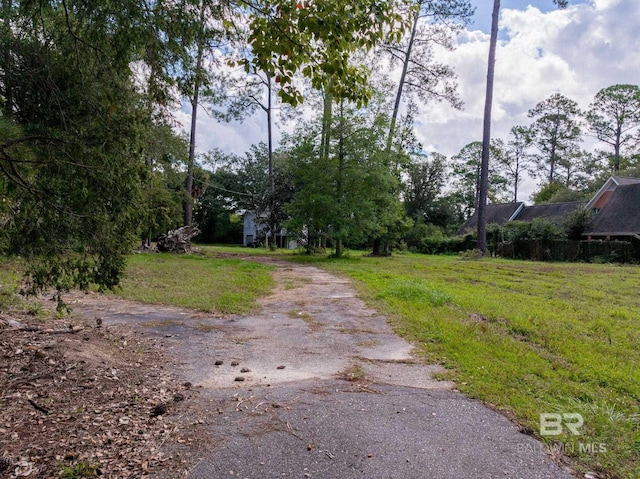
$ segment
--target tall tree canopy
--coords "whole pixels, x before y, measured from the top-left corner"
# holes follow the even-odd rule
[[[531,135],[529,129],[523,126],[514,126],[510,131],[510,139],[505,143],[501,140],[495,140],[497,168],[502,172],[512,189],[513,193],[512,201],[517,203],[518,191],[524,173],[529,170],[531,157],[528,150],[531,145]]]
[[[482,142],[477,141],[469,144],[462,148],[458,154],[452,157],[452,175],[455,180],[454,190],[462,209],[467,217],[479,208],[479,193],[481,177]],[[500,173],[497,162],[490,163],[487,197],[493,202],[499,202],[505,199],[505,194],[507,187],[507,181]],[[499,149],[501,145],[494,140],[491,146],[491,158],[497,158],[502,154]]]
[[[621,150],[623,146],[632,142],[640,126],[640,88],[636,85],[619,84],[602,89],[597,94],[586,115],[589,128],[599,140],[604,142],[613,147],[614,153],[611,166],[614,172],[619,171],[621,166]]]
[[[435,61],[433,48],[436,44],[452,51],[453,47],[452,38],[471,17],[474,11],[468,0],[415,0],[405,13],[411,21],[411,27],[400,41],[390,42],[384,45],[384,49],[390,56],[393,65],[398,63],[401,67],[401,74],[398,81],[393,112],[390,123],[386,149],[390,151],[396,130],[396,124],[404,92],[416,96],[423,101],[433,100],[447,101],[457,108],[462,108],[462,103],[457,93],[457,86],[453,69],[447,65]]]
[[[435,207],[437,201],[442,194],[446,178],[446,156],[436,153],[429,155],[421,155],[406,166],[405,192],[404,197],[405,208],[410,218],[417,222],[425,219]]]
[[[265,72],[282,86],[278,93],[285,102],[295,105],[302,100],[302,94],[293,80],[296,74],[300,73],[311,80],[312,85],[316,90],[328,92],[337,98],[345,98],[360,104],[365,103],[370,99],[372,93],[368,85],[368,70],[362,66],[352,64],[350,60],[353,53],[361,49],[369,50],[386,39],[399,40],[407,22],[400,13],[401,9],[409,0],[356,0],[349,2],[337,0],[291,2],[246,0],[245,4],[251,13],[250,36],[254,63],[256,70]]]
[[[538,104],[528,112],[529,117],[535,119],[531,129],[533,141],[540,153],[537,157],[539,170],[545,172],[548,183],[555,181],[556,167],[560,161],[565,162],[565,169],[569,167],[568,163],[573,159],[581,139],[580,118],[581,112],[576,102],[560,94],[556,93]]]
[[[288,207],[291,218],[287,226],[292,230],[308,229],[311,248],[327,239],[333,244],[337,256],[341,255],[345,244],[361,245],[378,240],[384,242],[406,225],[398,194],[399,188],[398,179],[386,160],[383,141],[387,118],[379,116],[367,110],[358,110],[341,101],[332,117],[334,135],[327,155],[320,155],[319,131],[322,127],[322,120],[304,125],[288,138],[283,152],[287,157],[293,183],[293,196]]]

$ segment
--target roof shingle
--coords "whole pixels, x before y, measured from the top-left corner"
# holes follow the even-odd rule
[[[555,203],[527,206],[526,206],[515,219],[517,221],[525,221],[530,222],[537,218],[543,217],[553,222],[558,223],[568,214],[584,206],[584,203],[580,202],[566,202],[562,203]]]
[[[523,202],[514,202],[516,203],[494,204],[489,204],[486,208],[486,224],[497,224],[501,225],[507,222],[513,215],[523,204]],[[457,234],[464,234],[477,228],[477,211],[469,218],[459,230]]]
[[[640,233],[640,183],[635,183],[621,184],[615,190],[609,199],[598,213],[584,235],[628,235]]]

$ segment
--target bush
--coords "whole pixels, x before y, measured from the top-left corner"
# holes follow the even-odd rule
[[[548,241],[564,239],[566,236],[564,229],[548,219],[542,218],[535,218],[532,222],[516,221],[507,223],[502,229],[502,238],[503,242],[535,241]]]
[[[531,224],[527,222],[519,221],[513,221],[506,224],[502,229],[502,234],[503,242],[511,243],[519,241],[530,240],[530,234]]]
[[[419,252],[427,254],[454,254],[469,250],[476,247],[476,240],[474,235],[469,234],[464,236],[450,237],[435,237],[425,238],[420,244],[418,248]]]
[[[568,214],[563,223],[564,228],[568,239],[578,241],[582,239],[582,234],[588,227],[591,221],[590,214],[585,210],[579,209]]]
[[[564,229],[548,219],[540,217],[541,218],[536,218],[531,222],[530,233],[530,238],[528,239],[535,240],[548,241],[564,239],[565,235]]]
[[[425,238],[436,238],[441,239],[445,237],[441,228],[432,224],[426,224],[422,223],[420,224],[416,224],[405,236],[404,240],[409,247],[415,249],[419,249],[422,242]]]

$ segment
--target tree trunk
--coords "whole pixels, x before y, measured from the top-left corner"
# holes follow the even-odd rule
[[[477,245],[483,256],[486,255],[486,207],[488,192],[488,179],[491,133],[491,117],[495,66],[499,16],[500,6],[500,0],[494,0],[488,65],[483,130],[483,140],[480,179],[480,185],[478,199],[478,236]]]
[[[192,197],[193,187],[193,172],[195,164],[196,131],[197,119],[197,113],[199,100],[200,78],[200,72],[202,68],[203,45],[199,42],[197,54],[196,71],[194,83],[193,95],[190,102],[192,107],[190,135],[189,152],[186,185],[186,196],[184,207],[184,222],[186,226],[192,225],[193,207]]]
[[[269,206],[269,228],[272,234],[272,249],[277,248],[276,235],[277,224],[276,223],[275,200],[275,183],[274,172],[273,149],[272,120],[272,93],[271,78],[268,72],[267,74],[267,106],[266,110],[267,118],[268,142],[268,168],[270,195]]]
[[[401,99],[408,69],[408,66],[417,30],[420,12],[418,8],[415,13],[410,39],[405,54],[401,76],[399,82],[392,116],[389,129],[386,148],[386,154],[390,153],[393,141]]]
[[[557,161],[557,148],[559,132],[559,126],[557,123],[555,126],[551,152],[550,163],[549,184],[553,183],[555,176],[555,165]]]
[[[175,230],[172,230],[158,238],[157,247],[159,252],[183,253],[188,253],[191,249],[191,240],[200,233],[199,229],[195,225],[191,226],[184,226]]]
[[[0,91],[0,95],[4,96],[4,102],[1,110],[4,116],[9,117],[13,114],[13,99],[12,92],[13,88],[11,83],[12,61],[12,32],[10,23],[12,6],[11,0],[3,0],[2,5],[3,16],[2,29],[2,34],[6,39],[8,46],[3,53],[4,69],[2,81],[4,85],[4,90]]]
[[[199,101],[199,96],[201,84],[203,55],[204,55],[203,32],[199,31],[201,36],[198,39],[196,63],[193,91],[191,100],[192,109],[190,134],[189,153],[186,184],[186,196],[184,208],[184,221],[186,226],[192,225],[193,207],[193,201],[192,197],[193,189],[193,172],[195,164],[196,131],[197,119],[197,113]],[[201,3],[200,19],[202,28],[204,28],[205,20],[205,5]]]
[[[321,142],[320,151],[320,158],[324,159],[328,158],[329,154],[331,134],[332,111],[333,103],[333,96],[325,90],[324,101],[324,106],[322,122]]]
[[[614,159],[613,170],[616,174],[620,169],[620,154],[621,146],[620,148],[622,133],[620,124],[618,126],[616,133],[616,138],[614,148]]]
[[[338,143],[338,165],[336,183],[336,205],[339,215],[342,215],[343,192],[343,179],[346,157],[344,139],[345,130],[344,117],[344,100],[340,100],[340,123]],[[341,257],[343,253],[343,245],[341,237],[343,227],[340,223],[345,219],[343,217],[337,226],[339,228],[338,232],[338,238],[336,239],[335,254],[336,257]]]

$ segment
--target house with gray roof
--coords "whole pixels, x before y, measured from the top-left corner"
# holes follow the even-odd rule
[[[583,235],[590,239],[629,239],[634,238],[640,240],[640,178],[630,178],[611,176],[587,204],[576,202],[555,203],[527,206],[522,203],[515,203],[487,205],[487,224],[497,224],[502,225],[511,221],[525,221],[530,222],[537,218],[545,218],[559,225],[567,215],[582,208],[590,212],[593,220]],[[477,227],[477,215],[474,213],[459,230],[457,234],[464,234],[474,231]]]
[[[491,204],[487,205],[486,210],[487,224],[495,224],[502,225],[510,221],[513,221],[525,206],[524,202],[512,202],[514,203],[496,204]],[[469,233],[477,229],[477,215],[475,212],[464,224],[459,230],[457,234],[461,235]]]
[[[553,203],[527,206],[526,205],[514,220],[531,222],[536,218],[544,218],[557,224],[561,223],[567,215],[585,206],[583,202],[563,202],[561,203]]]
[[[516,203],[496,204],[487,205],[486,213],[487,219],[487,224],[496,224],[501,225],[513,221],[522,221],[531,222],[536,218],[544,218],[557,224],[561,224],[565,217],[570,213],[584,207],[584,202],[576,202],[554,203],[528,206],[521,202]],[[470,233],[477,228],[477,215],[475,212],[464,224],[458,231],[459,235]]]
[[[612,190],[606,190],[606,195],[594,202],[590,202],[593,219],[590,225],[583,234],[590,239],[626,239],[635,238],[640,240],[640,179],[636,182],[620,183]]]

